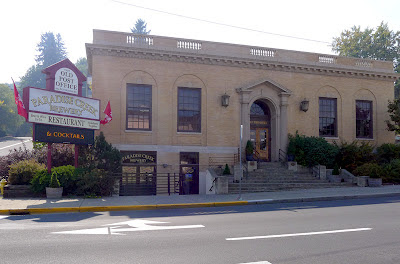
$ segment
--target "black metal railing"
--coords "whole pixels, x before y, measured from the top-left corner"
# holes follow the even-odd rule
[[[180,193],[180,177],[179,173],[117,173],[113,174],[116,179],[116,184],[120,183],[119,184],[119,196],[129,196],[152,195],[165,194],[172,195],[170,194]]]
[[[279,162],[283,163],[287,162],[287,153],[281,149],[279,149]]]
[[[320,164],[316,164],[318,165],[313,165],[315,166],[311,167],[311,171],[312,175],[318,178],[319,180],[320,178]]]

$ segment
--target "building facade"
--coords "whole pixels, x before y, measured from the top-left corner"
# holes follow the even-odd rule
[[[229,161],[238,152],[242,125],[243,147],[248,139],[252,140],[260,157],[266,161],[278,161],[280,150],[286,150],[289,134],[301,134],[326,138],[330,142],[343,140],[349,142],[356,140],[369,142],[375,145],[394,141],[394,133],[386,130],[387,103],[394,98],[393,84],[397,77],[393,70],[393,62],[388,62],[267,48],[154,36],[141,36],[128,33],[94,30],[93,43],[86,44],[89,72],[92,76],[93,96],[104,102],[111,101],[113,121],[101,128],[107,139],[124,154],[124,171],[137,172],[180,172],[188,174],[201,175],[211,163],[217,160]]]

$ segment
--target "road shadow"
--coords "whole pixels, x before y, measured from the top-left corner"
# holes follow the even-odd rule
[[[97,216],[101,215],[101,213],[91,212],[87,212],[83,213],[65,213],[43,214],[21,215],[11,215],[6,218],[6,219],[11,221],[30,220],[37,222],[43,223],[46,222],[76,222],[89,219]]]
[[[263,212],[274,211],[287,211],[296,212],[301,210],[323,208],[346,207],[351,206],[374,205],[379,204],[400,203],[400,196],[396,196],[392,197],[367,198],[359,199],[338,200],[330,201],[315,201],[309,202],[287,203],[261,204],[241,206],[208,207],[196,208],[163,209],[144,211],[113,211],[109,212],[109,216],[126,216],[132,218],[142,218],[165,217],[183,216],[206,215],[241,213]]]

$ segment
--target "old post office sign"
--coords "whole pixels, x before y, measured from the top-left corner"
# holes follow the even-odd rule
[[[94,144],[94,130],[83,129],[66,127],[49,125],[39,124],[34,124],[34,135],[33,140],[35,141],[53,143],[64,143],[77,144],[90,145]]]
[[[77,76],[71,69],[63,67],[63,68],[58,69],[56,73],[55,74],[54,86],[54,90],[57,91],[73,94],[78,95],[78,80]]]

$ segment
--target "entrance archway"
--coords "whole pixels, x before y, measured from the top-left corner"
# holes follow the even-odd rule
[[[255,154],[258,159],[264,161],[271,161],[271,113],[269,108],[267,104],[261,100],[257,100],[251,105],[250,112],[250,139],[253,143],[255,147]]]

